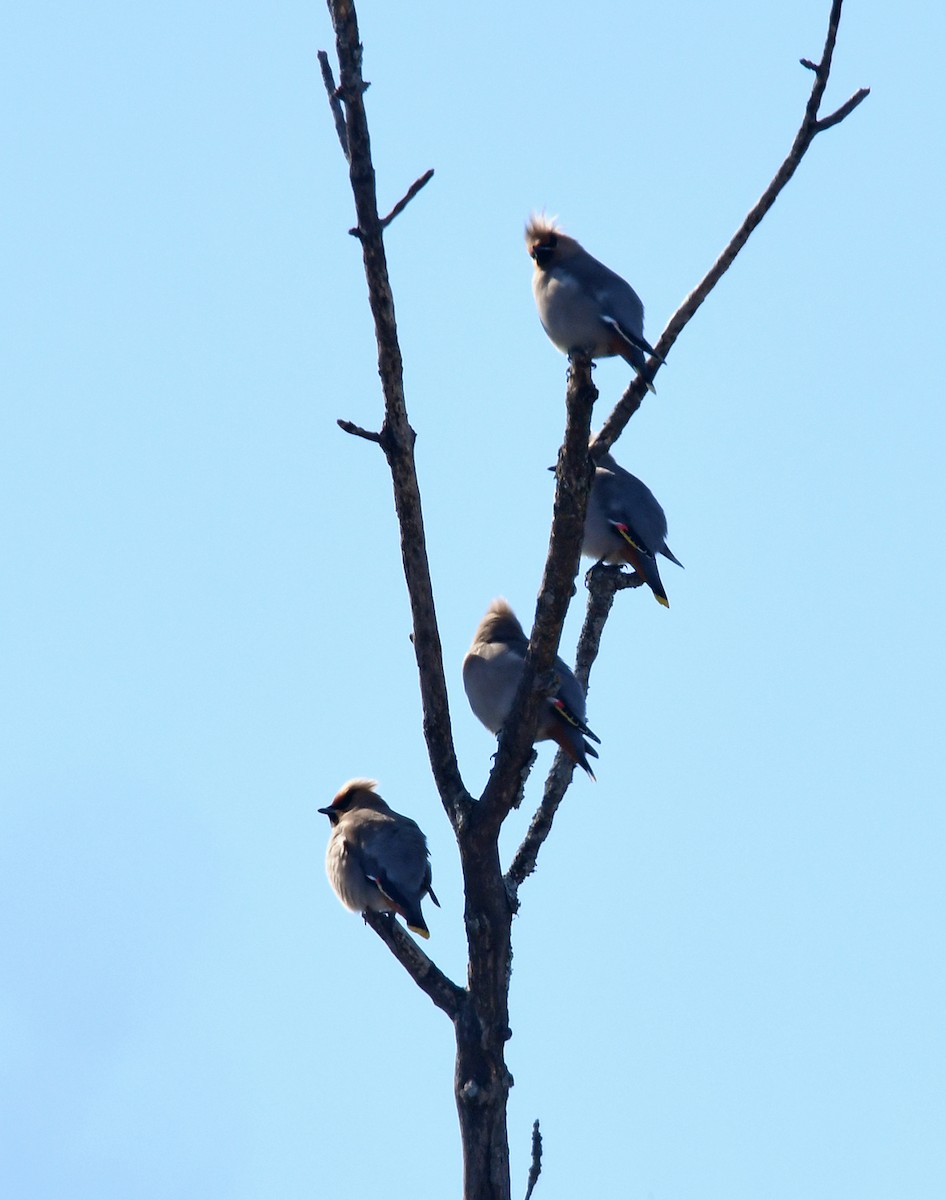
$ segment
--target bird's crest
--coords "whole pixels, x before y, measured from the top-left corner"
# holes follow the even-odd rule
[[[551,235],[558,235],[561,231],[557,224],[557,218],[548,216],[543,212],[530,214],[525,230],[525,239],[530,248],[535,244],[546,243]]]
[[[483,642],[509,641],[514,642],[527,641],[527,636],[508,602],[502,597],[497,597],[490,604],[477,631],[476,640]]]
[[[346,812],[357,803],[382,803],[381,798],[374,793],[374,789],[378,786],[377,781],[366,778],[356,778],[349,781],[337,792],[330,805],[330,809],[339,812]]]
[[[525,236],[528,253],[539,269],[548,269],[559,251],[560,241],[562,236],[553,218],[546,217],[544,213],[540,214],[533,213],[526,225]]]

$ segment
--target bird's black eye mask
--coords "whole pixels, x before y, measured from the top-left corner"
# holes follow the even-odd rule
[[[532,257],[539,267],[543,267],[548,264],[557,246],[558,239],[556,234],[552,233],[543,241],[535,244],[532,250]]]

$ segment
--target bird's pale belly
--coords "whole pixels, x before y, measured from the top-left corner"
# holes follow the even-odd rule
[[[567,354],[573,350],[581,349],[595,357],[604,357],[613,354],[610,344],[612,339],[611,333],[601,321],[597,308],[579,287],[550,277],[535,289],[537,307],[541,322],[549,338],[558,349]]]

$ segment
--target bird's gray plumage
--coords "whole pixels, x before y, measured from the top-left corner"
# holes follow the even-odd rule
[[[474,715],[493,733],[498,735],[509,714],[522,674],[529,639],[506,600],[498,598],[493,600],[478,627],[462,668],[464,686]],[[555,740],[567,754],[594,778],[587,756],[598,757],[597,752],[586,738],[601,741],[585,724],[585,697],[573,673],[560,657],[556,657],[553,668],[559,680],[557,690],[547,701],[539,721],[536,740]]]
[[[644,308],[640,298],[628,282],[592,256],[574,239],[561,232],[554,223],[540,217],[532,217],[526,228],[527,247],[535,265],[532,278],[533,293],[541,323],[553,344],[567,355],[579,349],[594,358],[621,355],[652,386],[647,376],[645,355],[655,353],[643,335]]]
[[[669,607],[655,558],[659,554],[682,566],[666,543],[667,523],[664,511],[646,484],[619,465],[609,453],[599,460],[588,501],[581,554],[599,561],[614,563],[630,563],[642,576],[660,603]]]
[[[426,838],[414,820],[393,811],[374,790],[376,782],[368,779],[353,779],[337,793],[331,805],[318,811],[328,816],[332,826],[326,856],[326,870],[330,883],[343,904],[354,911],[396,912],[405,918],[409,928],[426,938],[430,935],[421,908],[421,901],[426,894],[440,907],[431,885],[431,873]]]

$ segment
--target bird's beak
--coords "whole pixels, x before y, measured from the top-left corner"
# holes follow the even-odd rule
[[[324,807],[317,810],[319,813],[331,816],[333,811],[330,805],[329,807]]]

